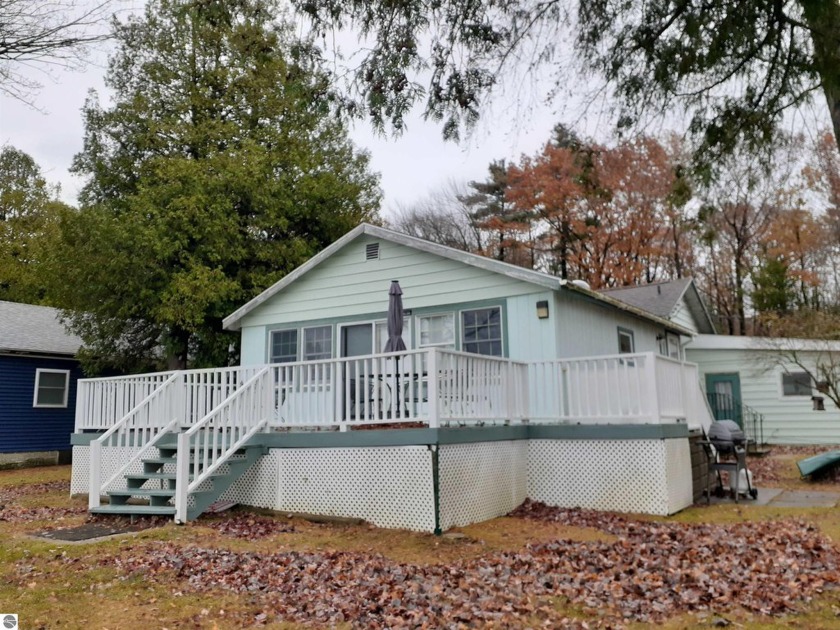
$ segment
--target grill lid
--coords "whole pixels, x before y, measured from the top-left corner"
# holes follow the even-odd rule
[[[717,445],[724,446],[739,445],[743,444],[745,440],[745,436],[743,431],[735,421],[726,419],[713,422],[709,429],[708,436],[710,441]]]

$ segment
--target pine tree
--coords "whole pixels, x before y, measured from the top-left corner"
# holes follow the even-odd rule
[[[164,347],[171,367],[218,365],[235,361],[237,336],[221,330],[223,317],[359,223],[375,216],[379,198],[377,178],[368,171],[368,156],[352,147],[345,124],[334,113],[332,92],[310,48],[292,38],[288,29],[273,19],[280,12],[274,0],[153,0],[146,5],[145,15],[114,26],[117,49],[110,61],[106,82],[114,93],[113,106],[101,107],[93,94],[84,108],[86,131],[84,148],[74,161],[75,172],[89,177],[81,196],[85,208],[63,226],[65,243],[54,259],[62,281],[53,289],[63,306],[72,312],[72,327],[83,336],[90,353],[88,367],[116,366],[122,369],[143,369],[155,361],[155,352]]]

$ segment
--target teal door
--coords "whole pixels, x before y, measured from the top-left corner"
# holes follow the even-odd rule
[[[706,374],[706,387],[707,397],[715,420],[721,420],[726,419],[733,420],[743,427],[740,381],[738,373],[728,373],[726,374]]]

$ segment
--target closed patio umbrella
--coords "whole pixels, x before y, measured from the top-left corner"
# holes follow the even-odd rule
[[[397,280],[393,280],[389,289],[389,304],[387,318],[387,332],[388,338],[384,350],[386,352],[394,352],[406,350],[406,346],[402,338],[404,313],[402,301],[402,290]]]
[[[402,338],[404,313],[402,299],[402,290],[397,280],[392,280],[389,290],[389,304],[387,318],[387,332],[388,338],[385,345],[384,352],[397,352],[406,350],[406,346]],[[395,387],[396,401],[395,413],[399,417],[401,409],[401,391],[399,361],[399,357],[396,357],[395,363],[396,389]]]

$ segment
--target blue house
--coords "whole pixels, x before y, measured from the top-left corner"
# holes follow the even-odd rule
[[[0,301],[0,467],[32,463],[56,463],[69,461],[71,451],[70,436],[73,431],[77,380],[83,376],[75,356],[81,345],[81,339],[67,333],[58,319],[58,310],[47,307]]]

